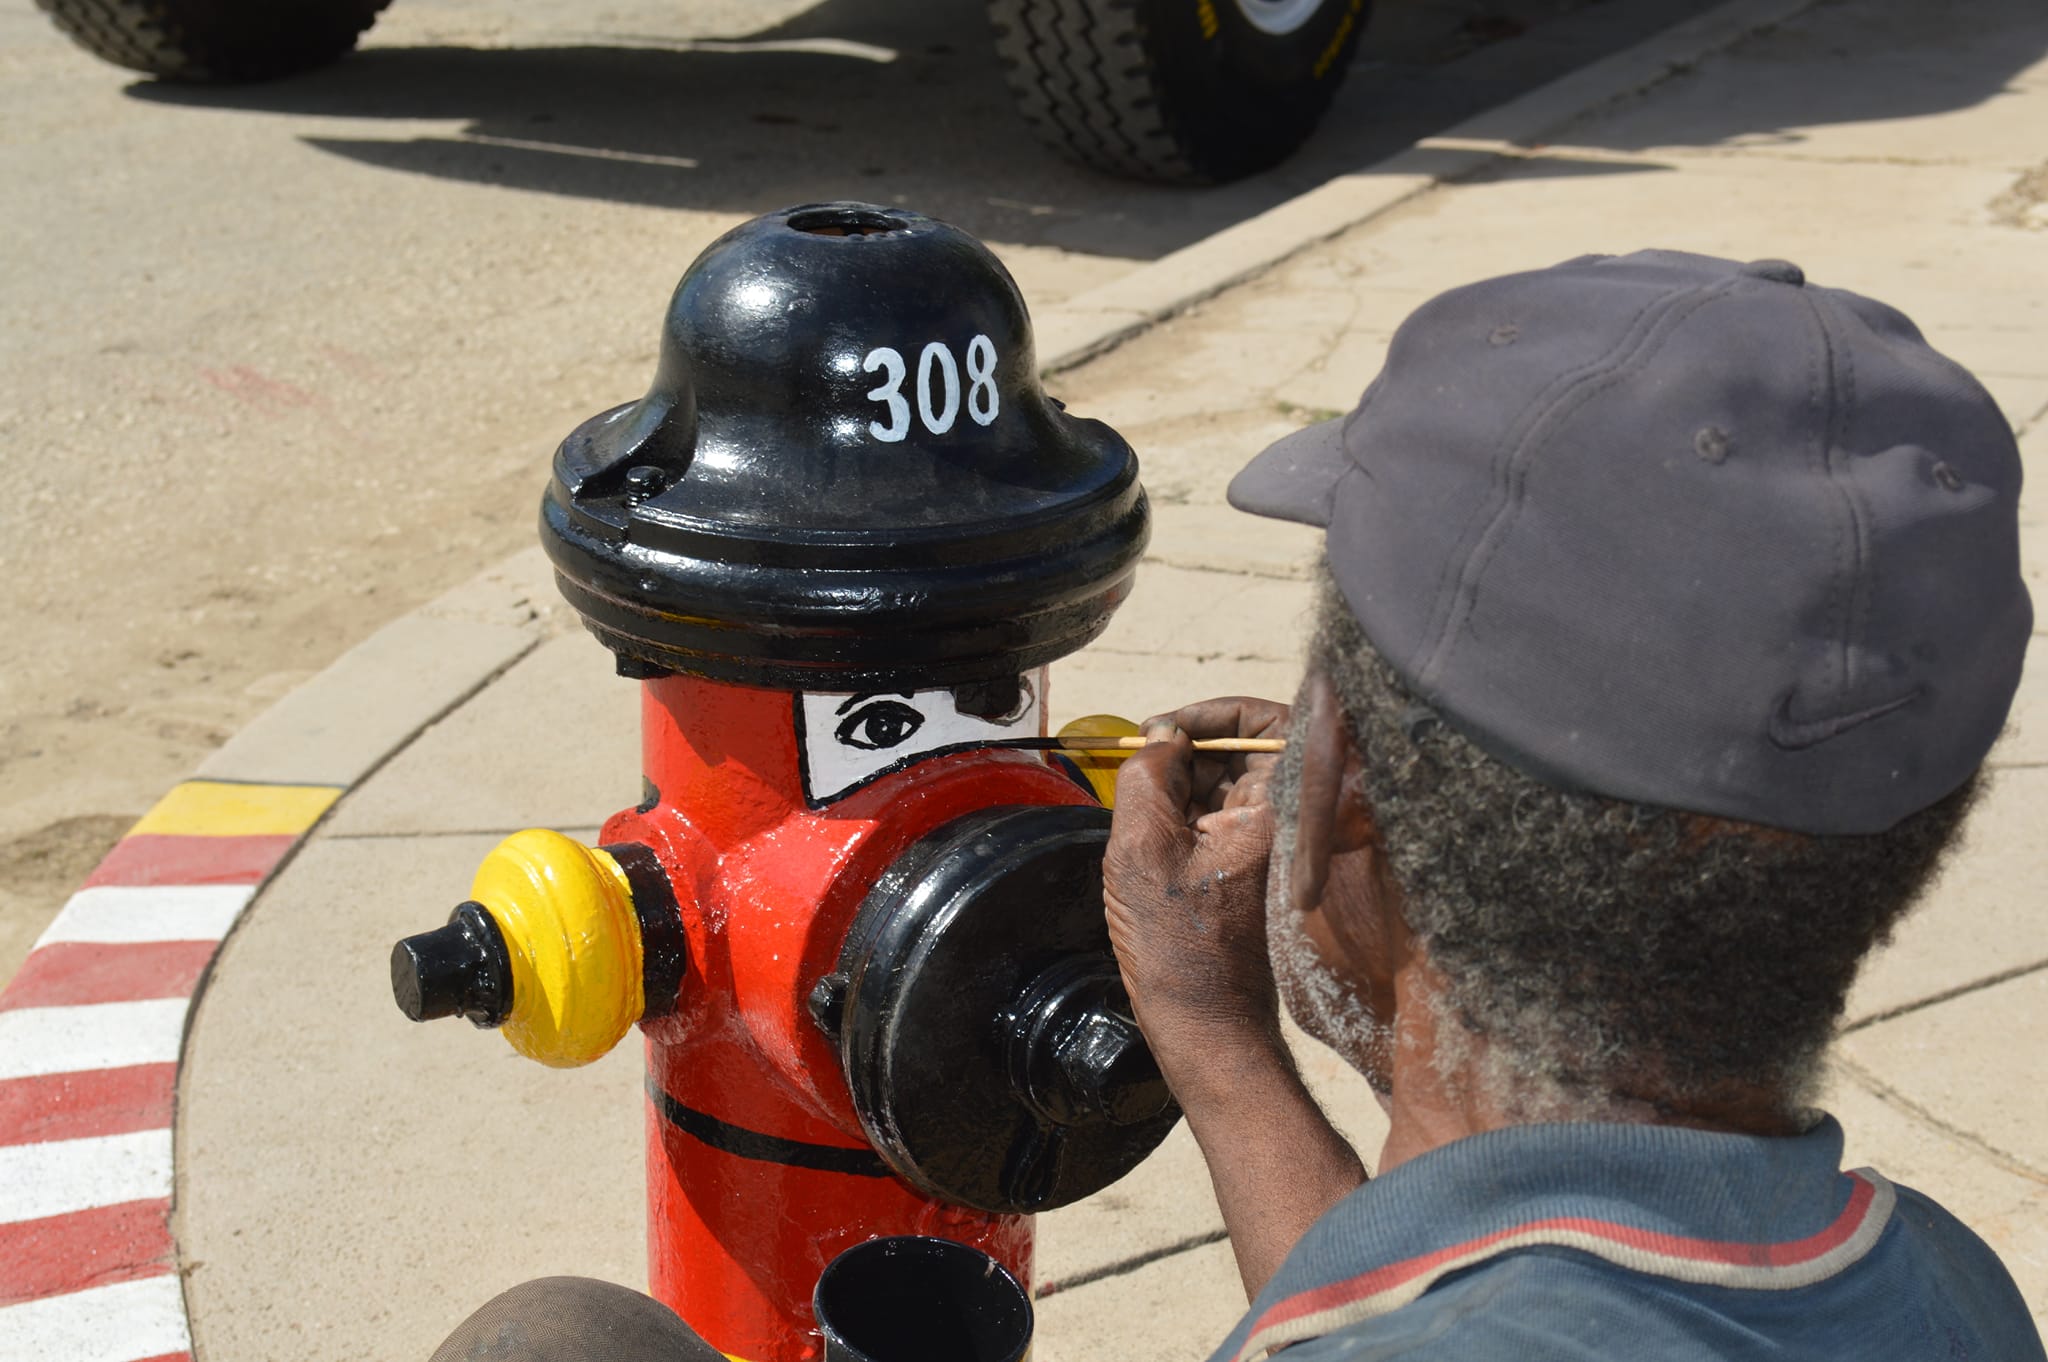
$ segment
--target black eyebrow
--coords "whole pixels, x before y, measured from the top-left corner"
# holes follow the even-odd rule
[[[898,695],[907,700],[915,698],[913,692],[905,691],[903,692],[863,692],[854,694],[834,709],[834,714],[843,714],[850,708],[865,701],[873,699],[886,694],[893,694]]]

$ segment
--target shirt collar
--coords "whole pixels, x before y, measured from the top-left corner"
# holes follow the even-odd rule
[[[1831,1117],[1799,1137],[1768,1138],[1663,1126],[1584,1123],[1515,1126],[1472,1136],[1431,1151],[1360,1188],[1324,1215],[1304,1236],[1215,1360],[1244,1362],[1274,1348],[1384,1314],[1419,1297],[1443,1276],[1505,1253],[1541,1246],[1571,1248],[1638,1272],[1695,1283],[1763,1290],[1793,1289],[1831,1277],[1862,1257],[1882,1233],[1894,1204],[1891,1186],[1870,1170],[1841,1172],[1842,1131]]]

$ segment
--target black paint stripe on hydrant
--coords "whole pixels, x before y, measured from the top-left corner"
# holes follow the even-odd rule
[[[887,1166],[873,1150],[811,1144],[748,1130],[685,1106],[663,1090],[650,1075],[646,1085],[648,1094],[665,1120],[688,1135],[711,1148],[746,1159],[862,1177],[889,1177]]]

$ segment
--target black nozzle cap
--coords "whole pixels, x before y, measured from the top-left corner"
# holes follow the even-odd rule
[[[1172,1094],[1136,1022],[1125,1009],[1107,1006],[1093,1008],[1080,1018],[1056,1054],[1059,1067],[1083,1109],[1097,1113],[1113,1125],[1133,1125],[1152,1120],[1173,1107]]]
[[[1036,977],[1004,1015],[1012,1083],[1025,1103],[1059,1126],[1136,1126],[1175,1110],[1172,1094],[1134,1018],[1113,954],[1082,953],[1059,960]]]
[[[394,997],[400,1010],[415,1023],[458,1014],[480,1027],[496,1027],[504,1021],[512,1006],[511,963],[502,933],[487,910],[471,900],[458,906],[445,926],[398,941],[391,952],[391,978]]]

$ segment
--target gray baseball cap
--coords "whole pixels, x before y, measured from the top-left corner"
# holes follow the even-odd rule
[[[2019,456],[2011,430],[1987,391],[1893,308],[1844,290],[1811,286],[1793,264],[1648,251],[1621,257],[1593,256],[1457,288],[1425,304],[1396,331],[1385,366],[1351,414],[1281,439],[1236,476],[1228,497],[1239,509],[1324,527],[1332,573],[1369,639],[1418,694],[1492,755],[1563,788],[1814,833],[1877,833],[1953,791],[1977,769],[2006,721],[2033,618],[2018,559]]]

